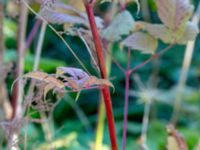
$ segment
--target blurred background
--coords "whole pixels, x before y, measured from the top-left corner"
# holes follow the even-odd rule
[[[167,133],[166,127],[171,121],[173,114],[173,110],[177,108],[175,101],[180,98],[181,104],[180,110],[176,117],[176,125],[177,129],[185,139],[190,149],[192,150],[197,146],[200,139],[200,36],[198,35],[192,55],[191,64],[187,73],[187,79],[185,83],[181,82],[183,68],[183,64],[186,50],[186,45],[176,45],[162,56],[141,68],[137,72],[131,76],[130,87],[127,135],[127,150],[141,150],[140,139],[142,133],[147,136],[147,145],[150,150],[162,150],[166,148]],[[95,144],[97,124],[99,119],[98,114],[100,110],[100,94],[98,90],[92,90],[82,91],[77,101],[75,101],[76,93],[66,93],[62,99],[57,99],[55,95],[50,93],[47,95],[50,102],[53,103],[53,108],[43,114],[33,108],[30,111],[29,115],[34,120],[24,124],[20,131],[20,146],[23,150],[25,142],[27,149],[50,149],[49,143],[54,143],[59,150],[87,150],[92,148]],[[3,5],[3,23],[4,49],[3,63],[8,64],[12,62],[12,68],[5,79],[6,87],[6,91],[10,100],[11,98],[11,87],[14,79],[17,57],[17,50],[18,17],[19,7],[15,1],[5,1],[0,5]],[[75,67],[82,68],[69,51],[68,49],[53,31],[48,26],[46,29],[39,67],[39,70],[49,73],[54,73],[57,66]],[[116,89],[113,93],[111,89],[112,102],[116,126],[117,139],[120,149],[122,140],[123,120],[124,104],[125,76],[116,65],[113,61],[110,68],[110,80]],[[136,20],[141,20],[153,23],[161,23],[156,13],[157,9],[153,0],[144,0],[141,4],[141,11],[137,15],[137,5],[133,2],[128,3],[127,9]],[[91,74],[97,75],[90,61],[90,57],[84,44],[78,36],[64,35],[64,39],[68,42],[75,52],[81,59]],[[33,68],[35,54],[40,32],[40,26],[34,37],[32,42],[26,50],[24,72],[31,72]],[[112,50],[112,56],[125,67],[127,62],[127,50],[121,50],[119,43],[113,43]],[[103,138],[101,150],[109,150],[110,145],[107,124],[104,114],[101,123]],[[149,55],[144,55],[137,51],[133,51],[131,57],[131,66],[133,67],[150,57]],[[37,17],[33,13],[29,11],[26,33],[27,38],[37,21]],[[95,14],[102,16],[110,9],[110,2],[105,2],[95,7]],[[144,111],[148,113],[149,123],[146,132],[143,124]],[[6,144],[5,135],[2,130],[0,137],[1,141],[1,149],[6,149]],[[40,7],[38,3],[31,2],[31,7],[38,11]],[[199,5],[200,0],[191,0],[196,10]],[[47,118],[46,123],[37,123],[36,119]],[[58,25],[53,25],[58,31],[62,31],[64,26]],[[160,41],[158,50],[168,46]],[[72,2],[78,6],[81,2]],[[182,92],[176,90],[181,86]],[[25,92],[28,87],[25,86]]]

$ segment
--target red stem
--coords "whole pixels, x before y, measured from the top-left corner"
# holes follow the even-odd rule
[[[85,3],[85,6],[89,21],[95,45],[98,58],[101,75],[103,79],[107,79],[107,76],[105,63],[102,46],[101,40],[98,33],[97,27],[95,21],[95,19],[93,11],[93,3]],[[108,119],[108,124],[110,139],[112,147],[112,150],[118,150],[117,142],[116,137],[114,120],[112,106],[111,100],[110,91],[108,86],[105,86],[102,90],[102,94],[103,94],[106,111],[107,121]]]
[[[144,66],[153,60],[159,58],[162,54],[171,49],[174,45],[175,44],[172,44],[170,45],[159,52],[153,55],[148,59],[140,64],[129,70],[129,72],[130,74],[136,71]]]
[[[125,150],[126,148],[126,141],[127,127],[128,115],[128,111],[129,95],[129,91],[130,83],[129,85],[130,77],[130,71],[129,73],[131,56],[131,51],[129,48],[128,53],[128,58],[127,69],[125,73],[125,99],[124,112],[124,116],[123,127],[123,131],[122,146],[122,150]]]

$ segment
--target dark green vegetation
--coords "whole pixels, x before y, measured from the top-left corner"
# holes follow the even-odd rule
[[[200,138],[200,37],[198,33],[196,40],[191,64],[188,73],[187,80],[185,84],[180,83],[183,68],[182,66],[185,54],[186,46],[177,44],[158,58],[138,70],[130,76],[130,84],[128,112],[127,135],[126,150],[140,150],[146,143],[149,150],[162,150],[166,148],[168,135],[166,127],[175,117],[176,128],[180,134],[184,137],[189,149],[193,150],[198,145]],[[58,150],[87,150],[94,147],[100,100],[100,93],[98,89],[82,90],[76,102],[77,93],[67,92],[60,100],[52,91],[47,94],[48,103],[53,104],[53,107],[44,112],[37,111],[41,108],[31,108],[24,113],[31,118],[21,129],[19,145],[23,150],[26,144],[27,150],[36,149],[50,149],[52,143]],[[61,39],[47,26],[42,48],[42,52],[39,66],[39,70],[49,73],[55,73],[57,67],[61,66],[83,68],[73,56],[63,43]],[[16,69],[17,53],[17,39],[16,35],[18,26],[17,18],[10,16],[17,10],[8,8],[8,3],[5,3],[3,31],[4,31],[4,39],[5,49],[3,58],[5,63],[13,62],[13,68],[8,75],[6,79],[6,86],[9,97],[11,97],[11,87],[14,80],[14,69]],[[115,122],[115,128],[119,150],[122,146],[122,135],[123,129],[125,77],[116,64],[112,61],[109,78],[115,88],[111,89],[111,93]],[[99,76],[90,60],[91,58],[82,40],[78,36],[64,35],[63,36],[91,74],[97,76]],[[136,3],[128,3],[127,9],[137,21],[144,21],[154,23],[160,23],[159,17],[156,13],[157,9],[153,0],[148,0],[148,5],[149,11],[145,17],[146,10],[142,9],[138,15]],[[25,61],[24,72],[31,72],[33,68],[35,53],[40,33],[39,29],[26,53]],[[122,49],[118,42],[114,42],[111,47],[112,53],[112,57],[120,63],[125,68],[127,64],[127,48]],[[131,68],[141,63],[151,56],[148,54],[142,54],[138,51],[132,51],[130,64]],[[105,127],[103,131],[103,146],[102,150],[110,149],[110,142],[107,124],[105,120]],[[36,20],[34,13],[29,12],[26,36],[28,36]],[[95,14],[102,15],[111,5],[107,2],[95,7]],[[150,110],[148,116],[149,120],[147,134],[143,122],[144,110],[149,106]],[[175,100],[180,98],[181,102],[180,110],[173,118],[174,110],[179,104],[174,103]],[[168,46],[168,45],[159,40],[158,50],[160,50]],[[6,149],[7,142],[1,134],[2,149]],[[147,135],[146,142],[140,141],[141,132]],[[54,25],[57,31],[62,31],[62,25]],[[199,0],[193,0],[193,4],[195,8],[199,5]],[[25,86],[25,94],[28,90],[29,82]],[[31,5],[37,10],[39,6],[35,4]],[[183,87],[181,92],[177,91],[179,86]],[[47,121],[41,123],[41,118]]]

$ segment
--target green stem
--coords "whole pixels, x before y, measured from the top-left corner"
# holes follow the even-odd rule
[[[94,150],[102,150],[103,136],[104,131],[105,115],[105,107],[103,101],[103,96],[101,95],[100,103],[99,105],[98,120],[96,132],[95,143]]]
[[[96,136],[94,150],[102,150],[103,136],[104,131],[105,115],[105,107],[103,101],[103,95],[101,95],[100,103],[99,106],[98,119],[96,132]],[[108,75],[109,76],[111,69],[111,64],[112,60],[109,54],[108,56],[107,54],[106,59],[106,67]],[[107,52],[108,51],[112,49],[111,44],[110,45],[106,42],[105,44],[107,48]]]
[[[191,64],[193,52],[194,52],[195,40],[193,41],[189,41],[186,47],[182,68],[180,78],[178,84],[177,93],[174,104],[174,111],[171,120],[173,124],[176,124],[180,110],[181,106],[181,102],[182,96],[185,86],[187,79],[189,69]],[[199,3],[197,10],[194,15],[192,19],[192,22],[197,25],[199,25],[198,24],[200,20],[200,5]]]

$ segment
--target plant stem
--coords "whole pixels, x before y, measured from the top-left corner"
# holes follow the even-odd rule
[[[47,25],[46,22],[42,22],[41,21],[42,25],[38,41],[37,45],[36,50],[34,61],[33,71],[37,71],[39,67],[40,59],[42,50],[42,46],[44,41],[44,38],[46,30]],[[35,85],[35,81],[31,80],[31,81],[28,92],[28,97],[27,102],[28,100],[28,106],[26,107],[29,107],[29,103],[30,104],[33,97],[33,93]],[[38,30],[33,31],[35,32]],[[33,34],[32,32],[31,36]]]
[[[86,1],[85,6],[89,21],[95,45],[98,58],[101,75],[103,79],[107,79],[107,76],[105,63],[102,46],[101,40],[98,33],[97,27],[95,21],[93,10],[93,5],[89,3],[87,3]],[[112,106],[111,100],[110,91],[108,86],[105,86],[102,90],[102,94],[103,94],[106,111],[107,121],[108,119],[108,125],[110,137],[111,144],[112,146],[112,150],[116,150],[118,149],[116,137],[114,121]]]
[[[144,115],[143,116],[142,127],[141,142],[141,146],[145,148],[146,147],[147,147],[146,143],[147,137],[147,133],[149,121],[149,116],[151,108],[151,99],[148,99],[146,103],[145,104]]]
[[[150,58],[145,61],[144,61],[140,64],[129,70],[130,73],[132,73],[141,68],[152,61],[153,60],[158,58],[164,53],[171,49],[174,45],[175,44],[172,44],[163,49],[159,52],[155,54],[153,54]]]
[[[97,120],[97,123],[96,136],[94,150],[102,150],[103,137],[104,133],[105,119],[106,115],[105,117],[105,108],[103,100],[103,96],[101,93],[101,97],[99,103],[98,122]],[[112,61],[110,56],[112,55],[107,55],[106,58],[106,67],[108,76],[109,76],[111,69],[111,65]],[[107,52],[111,51],[110,53],[112,53],[112,48],[111,44],[107,44],[109,43],[106,41],[103,43],[106,50],[106,52]]]
[[[24,65],[24,57],[25,41],[25,37],[27,21],[27,14],[28,10],[27,7],[25,7],[24,3],[21,2],[20,5],[20,13],[18,29],[18,50],[17,67],[16,75],[15,77],[17,78],[23,75]],[[22,79],[19,79],[14,86],[13,92],[12,95],[12,101],[13,113],[12,118],[16,117],[19,113],[20,116],[21,112],[22,108],[21,109],[21,104],[23,97],[23,86]]]
[[[123,67],[112,55],[108,50],[107,53],[111,58],[115,65],[119,68],[121,72],[125,74],[126,71]]]
[[[1,78],[0,83],[0,92],[1,90],[0,97],[0,107],[3,108],[3,113],[0,118],[0,121],[3,121],[5,119],[10,120],[11,118],[12,113],[12,109],[9,102],[7,88],[6,90],[6,85],[4,79],[2,80]],[[3,63],[4,49],[5,49],[4,44],[3,28],[4,12],[4,7],[3,2],[0,2],[0,65],[4,64]]]
[[[31,31],[30,32],[26,41],[26,49],[28,49],[32,42],[34,37],[36,34],[38,30],[40,25],[41,25],[42,21],[38,19],[35,23]]]
[[[37,71],[38,70],[41,56],[42,48],[47,25],[46,22],[41,22],[42,24],[40,33],[37,45],[36,50],[34,61],[33,71]],[[33,97],[34,90],[35,84],[35,82],[36,81],[32,80],[31,81],[27,95],[28,95],[26,100],[28,101],[27,104],[28,104],[26,108],[27,108],[27,115],[29,112],[30,107],[29,107],[32,101]],[[45,121],[42,125],[43,132],[45,133],[45,139],[48,141],[50,141],[52,137],[52,133],[51,135],[48,119],[47,121]],[[30,37],[31,35],[33,39],[35,32],[36,33],[38,29],[39,28],[35,29],[34,29],[37,24],[37,21],[35,25],[35,27],[34,25],[32,32],[31,30]],[[40,112],[40,115],[42,119],[46,119],[46,114],[42,112]],[[27,134],[25,134],[25,142],[27,139]],[[25,129],[26,131],[27,133],[27,128]],[[32,42],[28,40],[30,43]],[[38,26],[39,27],[40,23]]]
[[[177,92],[174,104],[174,111],[171,120],[173,124],[176,124],[178,119],[179,111],[180,113],[181,104],[181,100],[182,96],[185,86],[187,79],[188,72],[191,64],[192,58],[193,53],[195,44],[195,40],[193,41],[189,41],[186,47],[182,68],[180,78],[178,83]],[[199,3],[197,10],[192,19],[192,22],[197,25],[198,25],[200,18],[200,5]]]
[[[46,22],[42,22],[42,25],[40,33],[38,42],[35,56],[34,64],[33,71],[37,71],[39,67],[40,57],[41,57],[42,47],[44,40],[45,33],[47,25]]]
[[[102,150],[102,144],[104,129],[105,112],[105,107],[103,101],[103,96],[102,94],[99,102],[99,106],[98,119],[96,133],[94,150]]]
[[[126,139],[127,129],[128,113],[128,109],[129,97],[129,93],[130,83],[129,85],[130,77],[130,73],[129,71],[130,67],[130,63],[131,51],[129,48],[128,52],[128,56],[127,71],[125,73],[125,98],[124,113],[124,117],[123,126],[123,130],[122,145],[122,150],[125,150],[126,148]]]
[[[141,2],[140,0],[141,6],[141,8],[144,20],[150,22],[151,18],[150,20],[151,16],[150,14],[151,14],[149,10],[148,0],[142,0]]]
[[[18,34],[18,38],[17,36],[18,41],[18,45],[17,50],[18,50],[17,54],[17,68],[15,77],[16,79],[22,76],[23,75],[24,67],[24,57],[25,41],[26,29],[27,21],[27,17],[28,11],[27,7],[25,7],[24,3],[21,2],[19,8],[19,15]],[[12,117],[12,121],[18,120],[22,117],[22,113],[23,107],[22,109],[23,93],[23,80],[21,79],[20,78],[14,86],[13,92],[12,95],[12,104],[13,110]],[[16,128],[13,132],[11,126],[10,133],[8,143],[8,149],[13,150],[19,149],[17,141],[18,142],[19,140],[19,132],[20,128]]]

